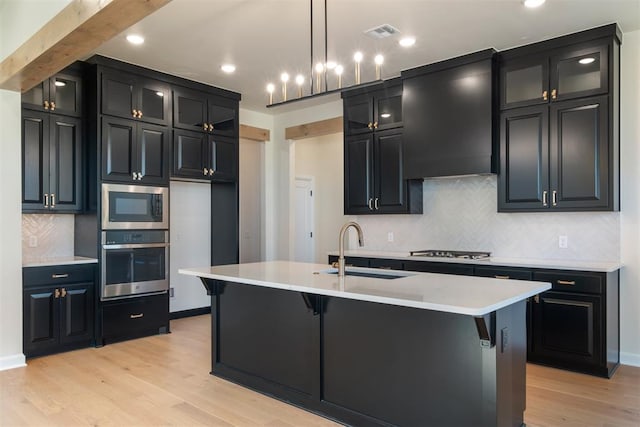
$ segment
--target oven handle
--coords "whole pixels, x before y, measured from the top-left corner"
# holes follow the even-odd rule
[[[148,248],[170,247],[170,244],[168,243],[149,243],[145,244],[108,244],[102,245],[103,250],[124,249]]]

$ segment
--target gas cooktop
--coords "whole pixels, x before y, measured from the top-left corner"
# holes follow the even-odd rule
[[[409,255],[414,256],[435,257],[446,258],[471,259],[482,259],[489,258],[492,254],[489,252],[483,252],[461,251],[439,250],[421,250],[417,251],[411,251]]]

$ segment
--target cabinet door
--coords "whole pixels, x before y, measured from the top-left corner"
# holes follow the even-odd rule
[[[34,110],[42,111],[49,111],[49,107],[45,110],[45,100],[49,103],[50,97],[49,91],[50,87],[50,79],[46,79],[36,85],[31,89],[21,95],[21,99],[22,107]]]
[[[59,336],[59,305],[54,288],[38,288],[24,291],[23,300],[23,325],[24,329],[23,338],[23,345],[25,354],[27,357],[47,352],[58,344]]]
[[[49,188],[51,209],[58,211],[80,211],[82,207],[82,169],[81,140],[82,136],[80,119],[71,117],[52,115],[50,119],[50,171]]]
[[[110,71],[102,73],[102,113],[104,114],[128,118],[135,118],[136,116],[132,110],[137,109],[137,102],[135,90],[135,78],[131,75],[124,73],[118,73],[114,71]]]
[[[564,49],[551,57],[551,100],[556,101],[603,94],[609,92],[608,81],[608,43],[603,43],[589,46],[583,45]]]
[[[344,160],[345,164],[344,179],[344,208],[345,214],[356,214],[371,213],[373,209],[373,193],[374,189],[373,180],[373,134],[351,137],[345,139],[345,149]]]
[[[609,182],[608,100],[606,95],[601,97],[576,100],[553,104],[550,109],[551,115],[550,149],[551,205],[559,209],[601,209],[611,208]]]
[[[374,210],[380,213],[401,212],[406,210],[406,183],[403,179],[403,171],[402,164],[403,160],[402,147],[402,133],[397,131],[386,131],[374,133],[375,143],[375,158],[374,179],[375,185],[374,196]]]
[[[238,166],[238,141],[232,138],[217,136],[209,136],[209,156],[210,167],[215,171],[211,177],[215,181],[219,181],[232,182],[237,180]]]
[[[94,334],[94,300],[93,295],[94,283],[84,283],[64,287],[62,292],[63,296],[60,299],[61,306],[60,319],[60,344],[66,344],[85,342],[88,344],[93,340]]]
[[[350,135],[366,133],[372,131],[373,127],[373,99],[371,95],[367,94],[345,97],[343,102],[344,114],[344,120],[345,134]]]
[[[136,152],[138,173],[142,174],[142,178],[138,181],[140,184],[167,185],[169,181],[169,133],[167,127],[154,125],[141,122],[137,124],[136,137]]]
[[[403,125],[402,104],[402,86],[394,86],[374,93],[373,101],[374,105],[374,128],[378,130],[382,130],[400,127]]]
[[[137,106],[141,113],[140,120],[147,122],[164,125],[168,125],[170,118],[170,110],[171,92],[169,86],[161,82],[150,79],[138,78],[136,87],[137,95]]]
[[[601,357],[601,322],[602,302],[600,296],[563,292],[549,291],[540,294],[538,302],[532,302],[532,319],[533,323],[532,346],[529,353],[533,360],[550,360],[562,362],[571,362],[574,366],[582,364],[598,364]]]
[[[238,133],[238,124],[237,119],[238,109],[238,105],[237,101],[233,101],[217,97],[212,97],[208,103],[208,123],[212,125],[214,134],[232,136],[236,136]]]
[[[173,145],[172,176],[186,178],[190,178],[209,179],[207,158],[208,150],[208,136],[200,132],[195,132],[175,129],[173,137]]]
[[[49,99],[51,107],[50,111],[60,114],[78,117],[82,116],[82,78],[80,77],[67,74],[59,74],[50,79],[50,90]]]
[[[502,109],[549,103],[548,102],[550,98],[549,85],[549,62],[547,56],[538,56],[532,57],[528,56],[526,57],[502,61],[500,68],[500,79],[501,85],[500,96]]]
[[[22,114],[22,205],[23,211],[45,210],[45,194],[48,194],[49,184],[49,114],[23,109]]]
[[[509,110],[501,113],[500,159],[499,194],[498,211],[521,210],[547,210],[550,204],[549,179],[548,106],[540,106]]]
[[[102,179],[108,181],[115,181],[120,182],[133,183],[133,172],[137,172],[136,168],[135,149],[135,139],[136,123],[132,121],[107,117],[103,117],[102,132]]]
[[[173,127],[199,131],[204,131],[204,125],[207,121],[207,117],[208,99],[206,94],[182,88],[173,88]]]

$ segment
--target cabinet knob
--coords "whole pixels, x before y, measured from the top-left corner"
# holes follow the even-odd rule
[[[552,192],[552,204],[553,206],[557,206],[557,192],[558,191],[554,190]]]
[[[136,117],[141,118],[142,118],[143,114],[141,110],[138,110],[138,116]]]
[[[139,181],[142,180],[142,179],[144,175],[140,172],[138,172],[138,179]]]
[[[137,172],[133,172],[132,174],[133,178],[133,180],[137,180],[137,174],[138,176]]]
[[[65,288],[62,288],[61,291],[61,295],[59,295],[63,298],[66,297],[67,293],[67,292]]]
[[[56,106],[55,102],[52,101],[50,104],[50,110],[53,111],[55,110]]]
[[[208,131],[208,124],[206,123],[203,124],[203,129],[204,131]]]
[[[544,190],[546,191],[543,191],[543,196],[542,200],[543,204],[544,207],[548,206],[548,191]]]
[[[551,96],[553,100],[557,99],[557,91],[558,90],[554,89],[551,92]]]
[[[133,118],[136,118],[137,116],[137,111],[138,110],[134,109],[133,108],[132,113]]]
[[[203,168],[203,173],[206,177],[208,174],[208,170],[205,166],[205,168]]]
[[[50,101],[46,100],[44,102],[44,109],[47,110],[50,108],[49,102]]]
[[[374,122],[373,127],[375,129],[379,128],[378,127],[378,122],[376,122],[378,121]]]
[[[212,176],[214,176],[212,175],[216,172],[215,171],[214,169],[209,169],[209,175]]]
[[[54,291],[54,298],[56,299],[60,298],[60,290],[56,288]]]
[[[370,128],[370,131],[373,127],[373,125],[370,121],[367,126],[369,130]]]
[[[540,295],[535,295],[534,298],[535,303],[539,304],[540,303],[539,296]]]
[[[542,96],[544,101],[547,101],[548,99],[548,91],[544,90]]]

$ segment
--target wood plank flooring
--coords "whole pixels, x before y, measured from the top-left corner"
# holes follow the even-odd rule
[[[172,334],[155,336],[106,346],[75,351],[30,360],[27,367],[0,372],[0,426],[73,426],[77,425],[110,426],[182,425],[287,427],[292,426],[336,426],[333,422],[210,375],[210,315],[172,320]],[[528,427],[549,426],[640,426],[640,369],[622,365],[611,380],[532,365],[527,366],[527,408],[524,419]]]

